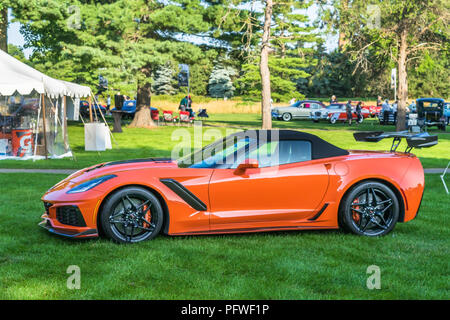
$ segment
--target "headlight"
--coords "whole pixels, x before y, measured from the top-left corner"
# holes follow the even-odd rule
[[[113,175],[107,175],[92,179],[82,183],[76,186],[67,192],[68,194],[79,193],[87,191],[104,182],[118,176],[111,174]]]

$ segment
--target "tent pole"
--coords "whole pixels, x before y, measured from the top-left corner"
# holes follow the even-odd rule
[[[44,94],[41,94],[42,102],[43,120],[44,141],[45,157],[47,159],[48,159],[47,150],[47,139],[46,132],[47,134],[46,125],[46,115],[45,102],[45,98]]]
[[[34,142],[34,146],[33,163],[36,159],[37,150],[37,146],[39,131],[39,122],[41,111],[42,106],[41,104],[42,102],[40,98],[39,100],[39,107],[38,112],[36,125],[36,129]]]
[[[90,121],[92,124],[93,120],[92,108],[91,103],[91,98],[89,95],[88,99],[89,107],[89,111]]]
[[[66,96],[65,94],[63,97],[63,130],[64,144],[66,154],[68,151],[68,141],[67,124],[67,108],[66,101],[67,103]]]

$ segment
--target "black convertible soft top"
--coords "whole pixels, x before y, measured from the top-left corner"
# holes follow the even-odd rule
[[[339,156],[348,155],[349,153],[348,151],[337,147],[318,137],[314,135],[308,133],[292,130],[248,130],[240,132],[231,135],[231,136],[246,137],[255,137],[259,140],[263,140],[270,141],[278,139],[280,140],[305,140],[311,142],[312,152],[312,159],[319,159]]]

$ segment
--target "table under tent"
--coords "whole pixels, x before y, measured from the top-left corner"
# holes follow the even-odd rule
[[[92,93],[89,87],[52,78],[38,71],[0,50],[0,159],[27,159],[60,158],[72,156],[67,134],[67,106],[77,104],[73,102],[86,97],[91,100]],[[103,124],[106,133],[107,127]]]

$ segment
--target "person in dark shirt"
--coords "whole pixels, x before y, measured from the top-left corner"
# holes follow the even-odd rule
[[[362,103],[363,102],[359,101],[356,106],[357,122],[357,124],[360,123],[363,117],[362,114]]]
[[[124,96],[119,93],[121,92],[118,92],[114,97],[114,102],[116,110],[121,110],[125,101]]]
[[[179,110],[182,111],[186,111],[189,105],[189,100],[188,96],[185,96],[181,101],[179,105]]]
[[[347,118],[349,125],[352,125],[352,111],[351,100],[348,100],[347,104],[346,105],[346,110]]]
[[[378,96],[377,103],[377,107],[381,107],[383,103],[382,101],[382,97],[380,96]]]

